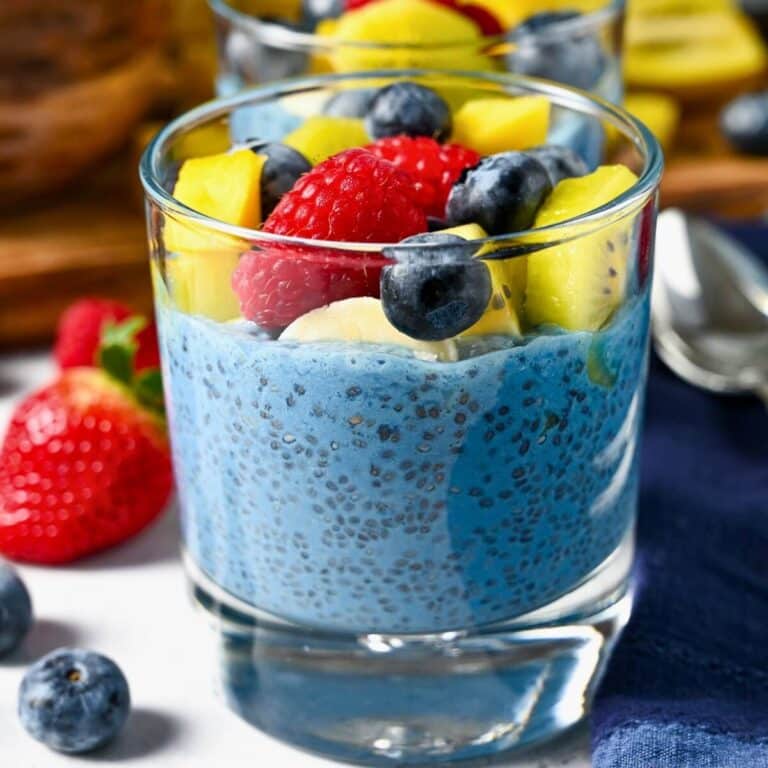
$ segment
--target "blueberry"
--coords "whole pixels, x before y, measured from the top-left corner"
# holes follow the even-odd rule
[[[485,157],[478,165],[462,174],[451,190],[446,207],[447,217],[452,226],[476,222],[492,235],[507,234],[529,228],[533,223],[538,209],[552,190],[552,184],[545,167],[540,161],[522,152],[509,152]]]
[[[476,323],[482,316],[490,300],[492,289],[490,272],[483,262],[472,258],[472,247],[464,238],[448,234],[424,234],[405,239],[404,244],[423,243],[428,244],[445,243],[449,248],[400,251],[395,247],[387,254],[398,263],[383,268],[381,279],[381,299],[385,314],[392,325],[403,333],[413,338],[428,341],[442,340],[458,335]]]
[[[253,151],[267,158],[266,162],[262,170],[261,181],[261,195],[262,217],[266,218],[274,209],[285,193],[292,189],[299,177],[312,169],[311,164],[302,154],[293,148],[277,142],[261,142],[249,139],[248,143]]]
[[[440,141],[447,139],[450,134],[452,126],[451,112],[447,103],[436,93],[430,89],[412,82],[399,82],[381,89],[376,95],[366,120],[366,126],[370,135],[375,139],[404,134],[410,136],[428,136]]]
[[[325,104],[323,108],[323,113],[330,116],[338,117],[361,118],[365,117],[368,113],[374,100],[379,92],[378,88],[343,89],[331,97]]]
[[[442,218],[431,216],[427,216],[427,226],[429,232],[438,232],[449,228],[449,223]]]
[[[311,30],[315,29],[318,23],[324,20],[338,18],[345,10],[345,4],[344,0],[303,0],[302,5],[302,14],[303,20],[307,28]]]
[[[526,151],[526,154],[539,161],[544,167],[548,174],[553,187],[566,178],[579,177],[586,175],[589,170],[582,158],[571,148],[559,145],[544,145]]]
[[[52,749],[62,752],[75,754],[87,752],[103,746],[114,738],[126,721],[130,707],[130,695],[127,682],[122,672],[110,659],[92,652],[73,649],[59,649],[42,658],[28,670],[22,681],[19,692],[18,712],[22,723],[31,736]]]
[[[594,34],[582,31],[568,32],[558,29],[553,25],[580,17],[576,11],[538,13],[530,17],[513,31],[512,36],[518,47],[510,55],[510,67],[515,72],[545,78],[584,89],[592,88],[602,75],[606,65],[606,58],[599,40]]]
[[[722,132],[735,149],[741,152],[758,155],[768,155],[768,91],[743,95],[733,100],[726,106],[721,115],[720,122]]]
[[[32,621],[32,607],[29,594],[24,584],[14,570],[8,566],[0,563],[0,657],[9,653],[17,647],[30,628]]]

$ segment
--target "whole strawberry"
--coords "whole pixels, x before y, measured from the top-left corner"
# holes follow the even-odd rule
[[[134,369],[136,347],[135,336],[145,323],[137,317],[105,331],[100,357],[103,368],[72,368],[64,371],[54,383],[29,396],[15,411],[0,452],[0,553],[17,560],[39,563],[64,563],[120,543],[145,527],[164,509],[172,489],[171,461],[165,432],[159,371],[153,368],[136,376]]]
[[[351,149],[331,157],[300,178],[291,191],[285,194],[264,225],[263,231],[278,235],[317,240],[368,243],[395,243],[411,235],[426,231],[427,221],[411,176],[391,163],[363,149]],[[360,296],[378,296],[380,274],[384,261],[374,253],[274,244],[251,252],[242,257],[233,276],[233,287],[239,298],[243,315],[269,330],[283,328],[307,312],[335,301]]]
[[[97,356],[102,333],[106,325],[124,321],[135,314],[130,308],[118,301],[99,298],[84,298],[69,306],[60,317],[57,330],[54,355],[61,370],[73,367],[97,365]],[[159,366],[159,354],[156,329],[154,323],[148,323],[137,336],[138,346],[135,365],[138,371]]]
[[[441,144],[429,137],[394,136],[380,139],[366,148],[382,159],[387,160],[408,173],[414,179],[420,202],[429,215],[442,219],[445,215],[445,206],[451,189],[463,171],[478,164],[482,157],[475,151],[456,144]]]

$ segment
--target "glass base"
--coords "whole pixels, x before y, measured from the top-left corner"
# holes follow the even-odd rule
[[[595,688],[613,646],[630,613],[631,597],[627,577],[633,549],[630,537],[615,554],[572,594],[513,622],[465,631],[430,635],[334,634],[293,624],[256,612],[225,593],[187,561],[195,600],[213,618],[219,635],[222,685],[227,703],[237,714],[261,730],[290,744],[334,759],[370,765],[440,763],[488,757],[546,740],[573,726],[587,714]]]

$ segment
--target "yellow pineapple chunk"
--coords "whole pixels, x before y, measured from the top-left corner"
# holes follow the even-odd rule
[[[180,310],[222,321],[239,316],[239,306],[231,285],[231,277],[242,249],[237,239],[198,224],[191,220],[167,214],[165,218],[165,245],[168,252],[165,262],[166,278],[173,304]],[[174,190],[174,197],[192,209],[225,223],[250,228],[257,228],[261,222],[261,174],[267,158],[246,149],[234,152],[189,159],[183,163]]]
[[[294,148],[305,156],[312,165],[317,165],[332,156],[350,148],[365,146],[371,142],[362,120],[354,118],[323,116],[314,116],[308,118],[304,123],[284,138],[282,142]]]
[[[500,335],[508,335],[519,336],[521,332],[520,317],[524,295],[526,270],[525,257],[505,260],[484,260],[490,272],[492,283],[492,294],[485,312],[480,320],[464,332],[461,336]],[[452,234],[470,241],[485,239],[488,235],[481,226],[473,223],[443,230],[441,234]],[[486,245],[475,255],[479,257],[493,250],[493,246]]]
[[[183,163],[173,193],[174,197],[190,208],[212,218],[229,224],[256,229],[261,223],[261,173],[267,158],[246,149],[234,152],[189,159]],[[166,216],[165,241],[167,250],[181,252],[217,249],[219,235],[188,220],[181,220]]]
[[[493,67],[492,59],[482,53],[482,33],[476,24],[464,15],[430,0],[378,0],[350,13],[343,14],[334,28],[333,36],[339,44],[332,56],[333,69],[338,72],[350,72],[389,69],[429,68],[434,70],[459,69],[470,71],[488,70]]]
[[[574,239],[527,256],[527,283],[525,307],[527,320],[533,325],[552,324],[567,330],[595,331],[602,327],[620,305],[625,295],[632,230],[631,220],[626,219],[587,235],[578,236],[578,230],[573,231]],[[638,177],[624,165],[601,167],[588,176],[567,179],[560,182],[538,212],[535,222],[537,228],[556,224],[587,213],[610,202],[635,184]],[[558,239],[567,238],[569,232],[566,228],[558,233]]]
[[[460,144],[471,148],[483,155],[495,154],[512,150],[523,150],[545,143],[549,126],[550,110],[550,102],[545,96],[523,96],[516,98],[493,97],[476,99],[467,102],[455,113],[452,140]]]

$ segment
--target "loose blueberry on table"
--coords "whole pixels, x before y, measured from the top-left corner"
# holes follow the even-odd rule
[[[104,746],[113,740],[123,727],[130,712],[130,695],[127,681],[118,666],[107,657],[88,651],[73,649],[59,649],[42,658],[29,669],[22,680],[19,692],[18,712],[23,725],[30,735],[50,748],[63,753],[78,754],[90,752]]]
[[[0,659],[17,648],[31,627],[32,619],[32,603],[28,592],[20,577],[11,567],[0,562]]]

